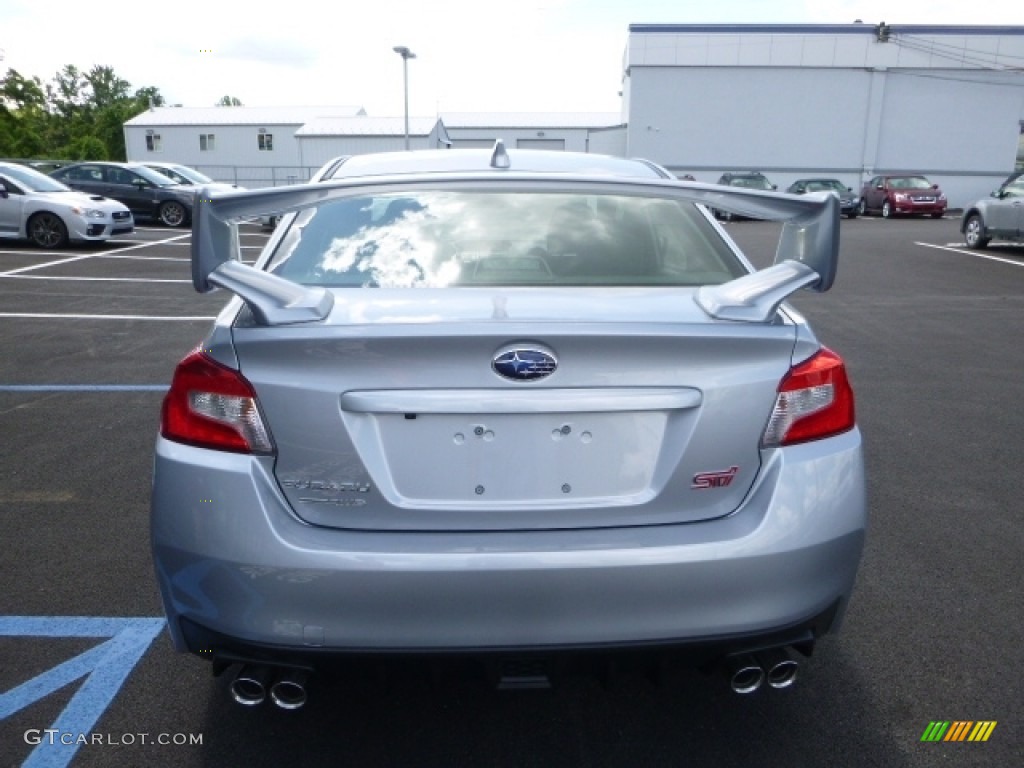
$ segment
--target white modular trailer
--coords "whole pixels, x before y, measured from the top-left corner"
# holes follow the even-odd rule
[[[214,107],[206,108],[164,107],[152,108],[126,122],[124,128],[128,161],[141,162],[171,162],[202,169],[219,181],[239,182],[246,186],[261,186],[223,175],[233,173],[233,169],[278,167],[293,168],[302,165],[296,132],[312,120],[325,117],[348,117],[366,114],[359,106],[322,106],[318,107]]]
[[[453,148],[490,148],[499,137],[509,147],[587,152],[599,151],[592,146],[593,132],[622,124],[622,116],[615,112],[527,112],[505,113],[471,112],[445,112],[441,114],[452,141]]]
[[[922,173],[942,186],[954,208],[986,195],[1014,168],[1024,116],[1024,27],[884,25],[636,25],[630,25],[623,89],[629,124],[624,155],[652,158],[680,175],[691,172],[700,181],[715,181],[723,170],[761,170],[782,189],[798,177],[823,175],[837,177],[855,189],[872,176],[885,173]]]
[[[300,165],[318,167],[338,156],[403,150],[405,146],[405,117],[378,117],[356,116],[347,117],[317,118],[303,125],[295,134],[298,146]],[[413,150],[447,148],[451,143],[443,120],[437,118],[409,117],[409,148]]]

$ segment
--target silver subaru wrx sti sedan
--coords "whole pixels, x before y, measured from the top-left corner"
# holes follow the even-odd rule
[[[164,403],[153,479],[151,547],[174,647],[214,660],[214,671],[232,670],[231,694],[242,704],[303,705],[308,681],[330,661],[367,655],[454,654],[500,659],[648,649],[691,655],[695,663],[722,666],[735,691],[788,687],[817,639],[838,627],[854,583],[866,527],[865,478],[853,396],[842,359],[817,341],[806,322],[784,300],[799,288],[825,292],[835,280],[840,203],[833,194],[791,195],[677,181],[653,163],[585,154],[506,150],[499,141],[492,150],[421,151],[338,158],[304,186],[236,193],[202,193],[194,213],[192,269],[196,290],[234,293],[202,344],[179,364]],[[756,272],[707,209],[782,222],[776,264]],[[237,224],[268,213],[282,220],[254,267],[240,262]]]

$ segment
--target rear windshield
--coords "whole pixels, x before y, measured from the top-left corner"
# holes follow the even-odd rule
[[[362,287],[533,286],[556,285],[597,286],[685,286],[723,283],[747,272],[694,204],[661,198],[563,193],[418,191],[412,194],[349,198],[304,211],[295,218],[267,267],[284,278],[307,285]]]

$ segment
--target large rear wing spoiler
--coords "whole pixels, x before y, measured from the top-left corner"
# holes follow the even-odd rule
[[[241,263],[237,224],[269,213],[284,214],[359,195],[408,191],[410,186],[465,191],[530,191],[634,194],[686,200],[740,215],[783,223],[773,266],[720,285],[701,287],[695,301],[713,318],[751,322],[768,322],[786,297],[802,287],[822,293],[833,286],[838,263],[840,210],[838,197],[830,192],[795,195],[671,180],[626,180],[617,176],[613,185],[597,177],[554,174],[508,174],[432,174],[397,177],[366,177],[245,192],[212,193],[205,189],[197,197],[193,212],[192,275],[194,288],[203,294],[221,287],[236,293],[251,308],[256,323],[270,325],[315,321],[327,317],[333,305],[333,294],[325,288],[304,286]]]

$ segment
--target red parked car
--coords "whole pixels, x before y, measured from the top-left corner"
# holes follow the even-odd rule
[[[944,215],[947,205],[947,198],[937,184],[933,184],[922,175],[884,175],[874,177],[863,186],[859,208],[859,214],[878,213],[886,219],[898,214],[927,214],[938,219]]]

